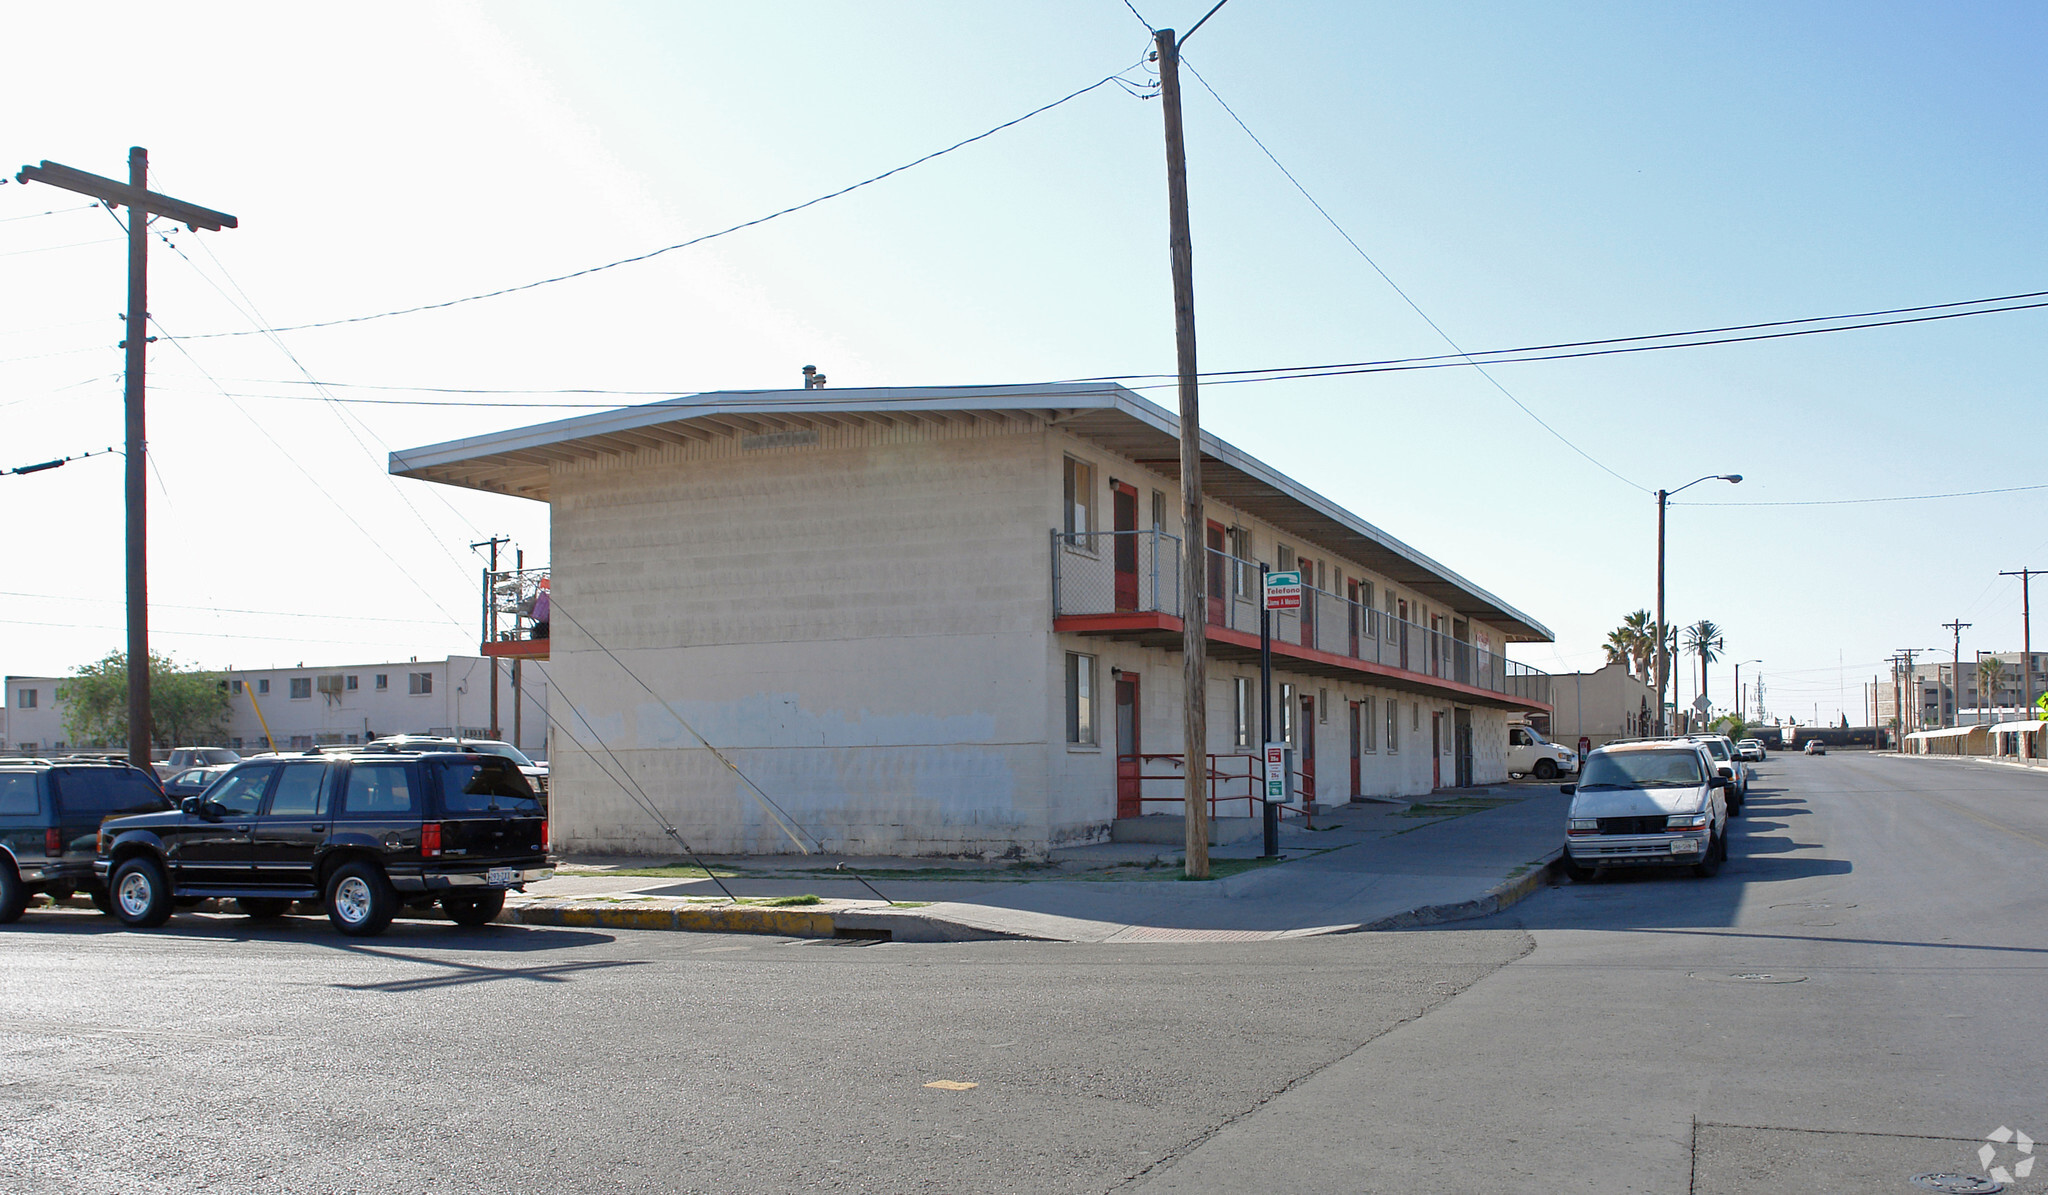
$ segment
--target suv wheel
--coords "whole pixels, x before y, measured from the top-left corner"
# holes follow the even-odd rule
[[[1553,760],[1541,759],[1535,762],[1533,773],[1538,780],[1547,781],[1555,779],[1559,772],[1558,766]]]
[[[241,912],[254,919],[273,919],[284,915],[292,903],[289,899],[277,898],[237,898],[236,903]]]
[[[27,905],[28,894],[17,873],[11,865],[0,863],[0,924],[16,922],[23,914]]]
[[[451,920],[460,925],[473,927],[488,924],[501,913],[505,900],[505,891],[494,890],[483,894],[445,897],[441,900],[442,907]]]
[[[124,861],[113,869],[110,877],[115,917],[132,928],[152,928],[162,925],[172,914],[169,883],[160,865],[147,856],[137,856]]]
[[[351,863],[338,868],[329,879],[326,894],[326,907],[331,921],[342,933],[353,936],[373,936],[386,929],[397,911],[397,896],[380,870],[372,864]]]

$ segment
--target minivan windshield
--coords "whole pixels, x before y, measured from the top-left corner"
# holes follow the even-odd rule
[[[1658,750],[1609,753],[1595,752],[1587,762],[1578,791],[1609,789],[1699,787],[1705,782],[1697,753],[1691,750]]]

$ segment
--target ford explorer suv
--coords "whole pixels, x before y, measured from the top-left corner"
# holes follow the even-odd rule
[[[41,893],[59,901],[85,889],[102,911],[112,911],[104,888],[96,883],[94,868],[94,841],[103,819],[124,814],[165,811],[170,808],[152,773],[122,763],[8,760],[0,762],[0,924],[20,919],[32,894]]]
[[[1509,729],[1508,764],[1507,769],[1511,776],[1532,775],[1543,781],[1555,779],[1559,774],[1576,771],[1579,766],[1577,751],[1551,742],[1529,726],[1513,726]]]
[[[1703,744],[1670,740],[1605,746],[1590,753],[1579,783],[1562,787],[1571,796],[1563,868],[1574,881],[1591,881],[1605,867],[1689,866],[1697,877],[1712,877],[1727,857],[1727,794],[1734,781],[1718,773],[1712,756]]]
[[[514,763],[501,757],[471,752],[375,750],[336,754],[314,752],[247,760],[172,811],[111,820],[100,826],[95,873],[110,892],[114,915],[133,928],[163,925],[181,901],[230,897],[252,918],[280,917],[294,901],[321,901],[334,926],[346,935],[374,935],[385,929],[401,907],[423,908],[438,902],[452,921],[479,926],[499,915],[507,892],[552,876],[546,818],[540,802]]]

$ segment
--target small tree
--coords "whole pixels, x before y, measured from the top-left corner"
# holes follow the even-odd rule
[[[1997,692],[2004,678],[2004,666],[2003,661],[1994,656],[1981,658],[1978,664],[1978,704],[1980,708],[1988,708],[1995,712],[1998,706]]]
[[[152,653],[149,660],[153,746],[164,747],[193,744],[202,739],[218,739],[226,735],[230,700],[224,674],[194,668],[181,668],[171,659]],[[128,674],[126,653],[114,652],[91,664],[81,665],[58,690],[57,699],[64,703],[63,725],[74,740],[95,745],[128,742]]]

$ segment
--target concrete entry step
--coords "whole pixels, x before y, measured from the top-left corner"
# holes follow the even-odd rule
[[[1182,816],[1156,814],[1132,818],[1117,818],[1112,823],[1111,841],[1117,843],[1139,843],[1177,845],[1185,843],[1186,828]],[[1211,820],[1210,843],[1217,846],[1230,845],[1252,840],[1262,833],[1261,822],[1252,818],[1219,818]]]

